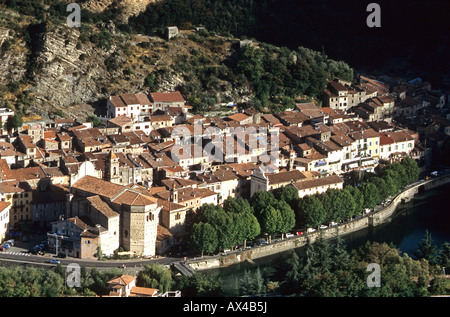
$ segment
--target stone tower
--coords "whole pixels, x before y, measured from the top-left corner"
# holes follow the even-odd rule
[[[106,158],[105,163],[105,180],[106,180],[113,183],[120,183],[120,182],[119,160],[116,154],[112,151],[110,151],[110,152]]]

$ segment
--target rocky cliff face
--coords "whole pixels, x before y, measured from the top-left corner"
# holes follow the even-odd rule
[[[233,52],[232,45],[235,39],[223,39],[219,46],[214,40],[210,43],[205,39],[199,42],[194,40],[187,34],[182,34],[176,39],[167,41],[159,37],[135,36],[125,35],[115,31],[113,25],[91,25],[88,29],[70,28],[63,23],[46,22],[44,26],[25,25],[23,30],[33,30],[30,43],[29,34],[17,32],[2,26],[0,20],[0,44],[11,38],[13,45],[6,50],[0,50],[0,101],[3,107],[7,101],[13,108],[25,110],[25,115],[47,118],[62,115],[68,117],[82,118],[94,112],[100,114],[104,113],[105,101],[111,94],[149,92],[149,87],[145,85],[145,79],[150,74],[154,74],[158,81],[158,91],[170,91],[177,90],[189,80],[175,67],[180,55],[189,56],[193,50],[204,54],[220,64]],[[236,88],[225,82],[217,92],[218,100],[228,99],[235,93]],[[31,98],[26,108],[20,105],[20,98],[24,93]],[[105,37],[107,45],[103,43]]]
[[[147,5],[153,2],[155,2],[158,0],[88,0],[82,3],[82,7],[96,13],[105,11],[107,9],[115,8],[119,8],[123,11],[118,18],[118,21],[127,22],[128,18],[138,14],[146,9]]]
[[[48,109],[49,105],[61,109],[71,105],[95,102],[100,98],[104,98],[106,96],[100,93],[102,82],[109,79],[109,75],[104,66],[104,61],[109,53],[101,49],[90,43],[86,43],[78,46],[80,33],[77,29],[60,26],[55,28],[51,27],[44,37],[43,49],[36,58],[36,63],[40,64],[40,71],[34,74],[34,84],[30,89],[36,96],[36,103],[32,110],[42,116]]]

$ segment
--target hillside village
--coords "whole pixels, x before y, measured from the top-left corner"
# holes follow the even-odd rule
[[[444,92],[432,90],[430,85],[420,80],[388,84],[361,75],[358,85],[337,79],[329,82],[323,95],[322,106],[313,102],[297,104],[294,109],[268,115],[253,109],[236,109],[235,113],[223,118],[191,113],[191,108],[179,92],[127,94],[112,96],[106,101],[107,115],[97,127],[93,123],[71,119],[60,119],[26,122],[16,131],[3,130],[0,145],[0,241],[7,239],[9,233],[34,228],[49,232],[50,249],[56,245],[69,256],[80,258],[92,258],[112,255],[120,248],[135,255],[146,257],[165,254],[184,242],[195,219],[196,209],[205,204],[222,204],[227,197],[249,198],[259,190],[270,191],[283,186],[295,186],[300,197],[324,192],[330,188],[343,188],[346,173],[353,171],[373,171],[380,162],[394,162],[406,156],[412,157],[424,168],[430,155],[450,135],[449,124],[445,111],[448,107],[448,96]],[[14,113],[6,108],[0,110],[2,128]],[[242,137],[235,133],[239,127],[252,132]],[[213,147],[234,150],[211,153],[206,150]],[[411,128],[416,120],[424,124]]]

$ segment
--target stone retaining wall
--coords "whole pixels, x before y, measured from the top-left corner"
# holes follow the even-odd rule
[[[198,271],[223,267],[244,262],[244,261],[256,259],[268,256],[304,246],[307,242],[307,235],[310,239],[314,243],[321,233],[317,231],[302,236],[286,239],[262,246],[252,248],[247,250],[231,252],[226,255],[222,255],[187,261],[187,263],[193,270]],[[336,237],[338,233],[342,236],[372,226],[380,225],[393,215],[398,206],[403,203],[407,202],[420,192],[428,190],[445,184],[450,182],[450,175],[440,177],[421,182],[405,190],[399,194],[385,207],[379,211],[363,216],[362,217],[340,225],[322,230],[321,231],[326,239]]]

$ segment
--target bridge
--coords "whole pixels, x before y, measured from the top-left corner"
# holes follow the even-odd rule
[[[194,272],[195,273],[193,269],[190,266],[183,262],[175,262],[173,263],[172,264],[172,269],[174,269],[181,273],[182,274],[189,277],[193,276]]]

